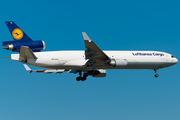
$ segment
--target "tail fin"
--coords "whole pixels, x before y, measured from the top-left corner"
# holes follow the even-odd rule
[[[34,41],[21,29],[12,21],[7,21],[5,22],[12,36],[15,41],[18,40],[23,42],[27,42]]]

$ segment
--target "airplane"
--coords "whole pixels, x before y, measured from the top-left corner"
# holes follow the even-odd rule
[[[106,77],[106,69],[151,69],[155,71],[155,77],[158,78],[157,70],[177,64],[179,60],[169,53],[157,51],[104,51],[99,48],[89,37],[84,31],[82,34],[84,39],[85,45],[86,50],[72,51],[69,50],[65,51],[50,51],[40,52],[45,49],[45,42],[41,40],[35,41],[30,38],[27,34],[12,21],[7,21],[6,24],[14,40],[15,41],[7,41],[3,42],[3,49],[10,50],[14,52],[20,52],[17,54],[11,54],[11,57],[5,57],[5,58],[14,60],[20,62],[24,63],[25,69],[30,72],[43,73],[61,73],[65,72],[72,73],[79,73],[79,76],[75,79],[78,81],[85,81],[88,76],[99,77]],[[31,70],[27,64],[43,68],[42,70]]]

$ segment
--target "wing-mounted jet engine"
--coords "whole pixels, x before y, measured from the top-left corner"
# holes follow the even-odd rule
[[[3,42],[3,49],[11,50],[15,52],[19,52],[21,48],[21,46],[26,46],[30,48],[33,52],[40,52],[40,51],[45,49],[45,42],[41,40],[35,41],[34,41],[22,30],[13,22],[9,21],[11,22],[5,22],[14,40],[15,41],[7,41]]]
[[[108,64],[114,67],[122,67],[127,66],[128,62],[126,59],[113,59],[109,60]]]

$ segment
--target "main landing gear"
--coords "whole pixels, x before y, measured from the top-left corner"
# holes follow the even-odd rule
[[[157,74],[157,70],[159,69],[155,69],[154,68],[155,74],[156,79],[159,75]]]
[[[79,77],[76,78],[77,81],[85,81],[89,75],[91,76],[98,75],[100,72],[97,70],[91,70],[93,71],[88,71],[83,73],[83,77],[82,75],[82,71],[79,71]]]
[[[82,72],[79,72],[79,74],[80,76],[76,78],[77,81],[81,81],[79,80],[84,81],[87,79],[88,75],[88,73],[83,73],[83,78],[82,76]]]

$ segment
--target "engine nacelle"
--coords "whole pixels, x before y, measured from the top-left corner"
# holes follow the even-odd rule
[[[104,69],[97,69],[99,70],[92,71],[88,71],[88,75],[90,75],[94,77],[105,77],[106,75],[106,70]]]
[[[3,42],[3,47],[4,45],[3,49],[11,50],[17,52],[19,52],[21,48],[21,46],[28,46],[32,51],[37,52],[38,52],[45,49],[45,42],[40,40],[38,41],[23,42],[21,41],[22,42],[18,41],[9,41]]]
[[[126,59],[111,59],[109,63],[109,65],[113,66],[114,67],[123,67],[127,66],[128,62]]]

